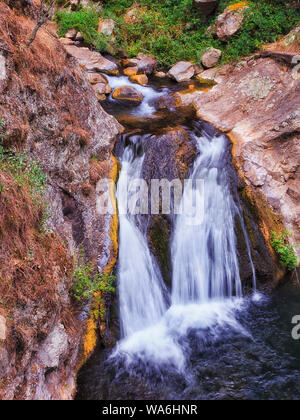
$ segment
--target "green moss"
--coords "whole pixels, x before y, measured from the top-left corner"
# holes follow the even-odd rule
[[[153,221],[149,230],[149,240],[151,248],[157,259],[162,272],[163,278],[167,286],[171,287],[171,266],[170,243],[170,229],[168,220],[162,216],[158,215],[154,217]]]

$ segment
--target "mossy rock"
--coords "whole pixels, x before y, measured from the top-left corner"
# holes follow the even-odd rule
[[[149,244],[151,249],[157,260],[159,266],[161,270],[164,281],[168,288],[171,289],[172,270],[171,255],[170,247],[171,243],[170,242],[171,224],[167,217],[159,215],[153,217],[148,233]]]

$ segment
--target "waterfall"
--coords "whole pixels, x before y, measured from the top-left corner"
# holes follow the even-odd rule
[[[182,372],[186,367],[186,358],[190,351],[189,334],[194,331],[199,340],[216,339],[226,328],[245,336],[249,335],[235,318],[235,311],[239,311],[243,305],[236,236],[235,230],[236,218],[239,218],[245,237],[251,262],[251,248],[247,237],[235,184],[232,178],[231,157],[229,141],[225,135],[210,136],[196,124],[191,133],[197,145],[198,154],[190,174],[191,181],[204,180],[204,206],[195,209],[197,221],[198,211],[203,212],[203,220],[197,224],[190,224],[190,209],[193,208],[195,190],[194,183],[192,189],[185,188],[182,200],[183,213],[174,216],[174,231],[172,245],[173,276],[171,306],[167,304],[170,300],[157,264],[149,249],[147,235],[140,217],[127,213],[126,191],[135,191],[135,180],[141,177],[144,159],[143,142],[154,141],[150,135],[147,139],[140,135],[123,135],[122,140],[121,162],[122,166],[117,191],[120,225],[120,243],[118,269],[121,333],[122,337],[113,356],[124,355],[129,365],[141,361],[159,366],[168,366]],[[252,262],[254,280],[256,276]]]
[[[230,184],[231,180],[228,168],[228,140],[225,135],[221,135],[212,137],[203,132],[198,134],[193,134],[197,143],[199,155],[195,162],[190,178],[194,181],[201,179],[204,183],[204,206],[203,221],[197,225],[189,225],[189,215],[185,213],[177,216],[172,250],[173,270],[173,287],[172,300],[174,304],[202,303],[214,299],[222,299],[234,296],[242,297],[242,287],[241,283],[235,231],[236,217],[240,218],[242,226],[244,226],[240,210],[233,197]],[[184,203],[191,201],[196,191],[192,194],[186,189],[183,198]],[[191,203],[188,203],[187,208],[191,208]],[[195,181],[192,186],[195,190]],[[251,252],[249,256],[252,262]]]
[[[119,212],[120,234],[119,257],[117,272],[119,287],[121,332],[122,337],[126,337],[159,321],[167,309],[165,300],[166,290],[158,267],[150,253],[147,242],[147,238],[142,234],[137,225],[137,218],[127,212],[127,201],[126,196],[128,191],[135,191],[134,184],[135,180],[140,178],[144,156],[137,156],[136,151],[139,145],[140,136],[132,136],[124,150],[121,160],[122,167],[117,190],[117,196]]]

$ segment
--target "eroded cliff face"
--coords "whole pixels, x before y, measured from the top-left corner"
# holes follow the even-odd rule
[[[96,190],[99,178],[110,178],[116,171],[116,163],[111,154],[115,139],[121,128],[115,119],[103,111],[83,71],[74,60],[69,57],[64,48],[59,42],[51,24],[44,25],[29,49],[25,45],[34,27],[35,4],[30,0],[21,2],[0,2],[0,115],[5,121],[6,132],[5,146],[25,151],[39,162],[48,177],[46,196],[49,215],[47,226],[54,232],[44,239],[36,239],[34,246],[41,249],[36,262],[33,257],[25,277],[32,270],[43,285],[43,298],[29,296],[32,283],[28,283],[27,298],[17,294],[9,308],[0,301],[0,312],[5,331],[0,338],[0,366],[6,367],[1,373],[0,398],[41,399],[72,398],[75,384],[75,373],[81,360],[92,348],[87,345],[83,351],[83,343],[86,326],[85,320],[79,321],[69,297],[69,291],[73,268],[73,256],[83,246],[87,259],[99,264],[101,270],[110,270],[117,253],[117,244],[110,232],[117,229],[115,218],[98,214]],[[28,242],[25,235],[21,235],[22,250],[17,257],[13,250],[3,251],[2,244],[9,232],[2,232],[0,267],[2,274],[6,266],[12,269],[10,274],[11,286],[17,288],[25,274],[19,270],[26,255]],[[24,214],[32,212],[32,203],[26,202]],[[2,201],[1,213],[9,212]],[[33,224],[39,219],[30,218]],[[12,220],[16,226],[20,222]],[[22,203],[22,196],[17,197]]]
[[[273,53],[263,53],[271,57],[254,56],[246,59],[234,66],[229,65],[203,72],[200,77],[213,79],[218,83],[208,92],[195,92],[179,96],[184,104],[194,104],[198,111],[198,116],[210,122],[221,130],[227,133],[233,143],[234,163],[244,184],[241,188],[245,204],[255,213],[255,220],[269,243],[271,231],[280,232],[286,227],[292,234],[291,241],[294,245],[300,241],[300,210],[299,203],[300,171],[299,167],[300,159],[300,81],[291,62],[298,50],[295,45],[294,50],[279,56]],[[256,250],[255,240],[252,244]],[[275,49],[281,48],[279,43]]]

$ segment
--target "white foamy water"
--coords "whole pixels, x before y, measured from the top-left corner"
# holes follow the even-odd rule
[[[191,180],[204,179],[204,214],[203,207],[195,210],[203,213],[199,219],[203,222],[192,226],[189,222],[190,216],[189,211],[192,207],[192,194],[184,192],[183,203],[187,201],[188,206],[183,206],[186,213],[176,216],[175,228],[172,245],[172,257],[173,269],[171,306],[168,308],[164,298],[166,291],[159,269],[149,250],[147,237],[142,234],[137,225],[137,219],[133,216],[120,214],[120,243],[118,272],[120,303],[120,318],[123,338],[116,347],[113,357],[123,356],[129,365],[138,360],[159,366],[169,365],[179,371],[184,370],[190,350],[189,333],[204,343],[206,339],[215,342],[221,338],[225,330],[252,338],[237,320],[237,314],[244,309],[249,300],[242,298],[242,291],[235,230],[236,218],[239,218],[243,229],[253,270],[253,282],[255,290],[255,272],[251,257],[251,249],[242,218],[242,212],[232,195],[231,178],[228,168],[228,139],[223,135],[212,137],[205,134],[198,135],[194,132],[199,154],[195,161],[191,174]],[[127,145],[122,156],[122,169],[118,185],[118,200],[119,210],[124,214],[124,202],[121,192],[126,179],[133,180],[140,177],[144,157],[135,157],[132,146]],[[256,293],[252,299],[258,302],[260,296]]]
[[[162,96],[168,94],[168,90],[169,89],[165,88],[159,91],[154,89],[150,86],[142,86],[138,84],[132,83],[127,76],[111,76],[105,75],[113,91],[118,88],[122,86],[130,86],[134,88],[140,92],[143,96],[143,100],[141,104],[130,111],[131,115],[142,116],[150,116],[155,110],[154,106],[151,105],[152,102]],[[118,102],[113,99],[111,94],[108,99],[113,102]]]
[[[186,338],[191,331],[200,340],[204,343],[207,340],[213,342],[217,341],[226,331],[235,332],[244,337],[251,338],[251,336],[236,319],[236,313],[244,309],[246,305],[246,301],[237,298],[225,301],[213,301],[201,304],[177,305],[172,305],[164,315],[159,322],[132,335],[126,339],[119,342],[115,351],[111,357],[125,356],[128,367],[138,361],[147,362],[160,366],[171,366],[177,371],[183,372],[186,367],[187,356],[189,355],[189,340]]]
[[[226,156],[228,148],[228,139],[223,135],[212,138],[204,135],[200,137],[195,135],[198,147],[199,155],[195,162],[191,177],[195,181],[200,178],[204,183],[204,205],[203,222],[196,225],[189,225],[189,217],[186,213],[177,216],[172,252],[173,270],[173,287],[172,300],[174,304],[182,304],[207,302],[211,299],[225,299],[233,296],[242,297],[242,289],[239,266],[235,228],[236,223],[235,218],[240,216],[240,211],[234,200],[230,190],[230,176],[227,169],[228,163]],[[193,197],[184,194],[183,201],[191,201]],[[195,211],[202,212],[200,208]]]
[[[150,253],[146,239],[136,225],[136,220],[134,216],[126,213],[125,194],[127,187],[127,181],[129,185],[128,189],[131,190],[130,184],[136,179],[140,177],[143,160],[143,156],[134,158],[134,152],[132,148],[127,147],[124,152],[123,157],[121,162],[122,168],[118,184],[117,196],[119,209],[120,236],[118,270],[121,332],[123,337],[127,337],[136,332],[148,327],[161,319],[167,308],[164,297],[166,290],[158,267]]]

